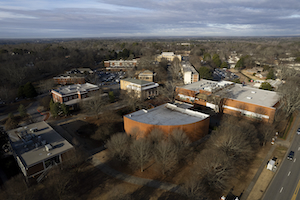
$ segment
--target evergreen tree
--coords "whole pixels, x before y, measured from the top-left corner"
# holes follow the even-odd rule
[[[64,104],[61,104],[61,109],[65,116],[69,115],[69,107]]]
[[[24,93],[27,98],[32,98],[38,95],[37,94],[37,93],[34,87],[31,82],[27,82],[24,86],[24,90],[23,88]]]
[[[271,84],[267,82],[263,82],[260,87],[260,89],[267,90],[268,90],[272,91],[273,89],[271,85],[269,85]]]
[[[26,117],[27,115],[27,111],[23,104],[20,104],[19,108],[18,109],[19,113],[21,117]]]

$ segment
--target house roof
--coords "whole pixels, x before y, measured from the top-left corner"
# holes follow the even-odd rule
[[[181,125],[194,123],[205,119],[209,117],[209,115],[195,111],[188,109],[192,107],[192,105],[183,103],[182,106],[179,104],[176,105],[167,103],[157,107],[147,110],[143,109],[124,116],[126,117],[133,120],[138,122],[156,125]]]
[[[21,161],[25,167],[29,167],[41,162],[41,161],[49,159],[55,156],[63,153],[73,148],[71,144],[60,135],[49,125],[43,121],[41,122],[35,123],[27,125],[27,126],[7,131],[9,137],[14,151]],[[48,152],[45,150],[45,145],[50,143],[53,148]],[[38,132],[29,132],[33,128],[37,128]]]

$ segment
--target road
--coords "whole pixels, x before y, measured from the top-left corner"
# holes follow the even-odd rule
[[[300,163],[300,135],[296,134],[289,150],[287,153],[291,152],[289,151],[294,151],[295,155],[293,161],[287,160],[287,158],[285,157],[276,175],[272,181],[271,184],[265,194],[263,199],[266,200],[300,200],[300,193],[298,193],[300,186],[300,167],[299,169]]]

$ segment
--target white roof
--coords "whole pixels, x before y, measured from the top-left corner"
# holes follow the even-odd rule
[[[189,108],[193,106],[189,104],[183,104],[183,106],[179,105],[181,104],[176,105],[167,103],[157,107],[147,110],[140,110],[124,116],[128,118],[130,118],[129,119],[143,123],[151,124],[156,125],[181,125],[194,123],[205,119],[209,117],[209,115],[188,109]]]
[[[267,107],[273,107],[280,99],[280,97],[276,92],[272,91],[264,90],[248,86],[244,86],[241,84],[235,84],[234,87],[225,88],[226,93],[227,97],[228,98],[244,102],[262,106]],[[218,94],[218,92],[215,93]]]
[[[174,56],[174,52],[162,52],[161,55],[166,56]]]

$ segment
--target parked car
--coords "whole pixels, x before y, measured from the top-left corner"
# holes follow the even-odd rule
[[[297,134],[300,135],[300,128],[297,129]]]
[[[289,155],[287,157],[288,160],[293,160],[294,155],[294,151],[290,151]]]

